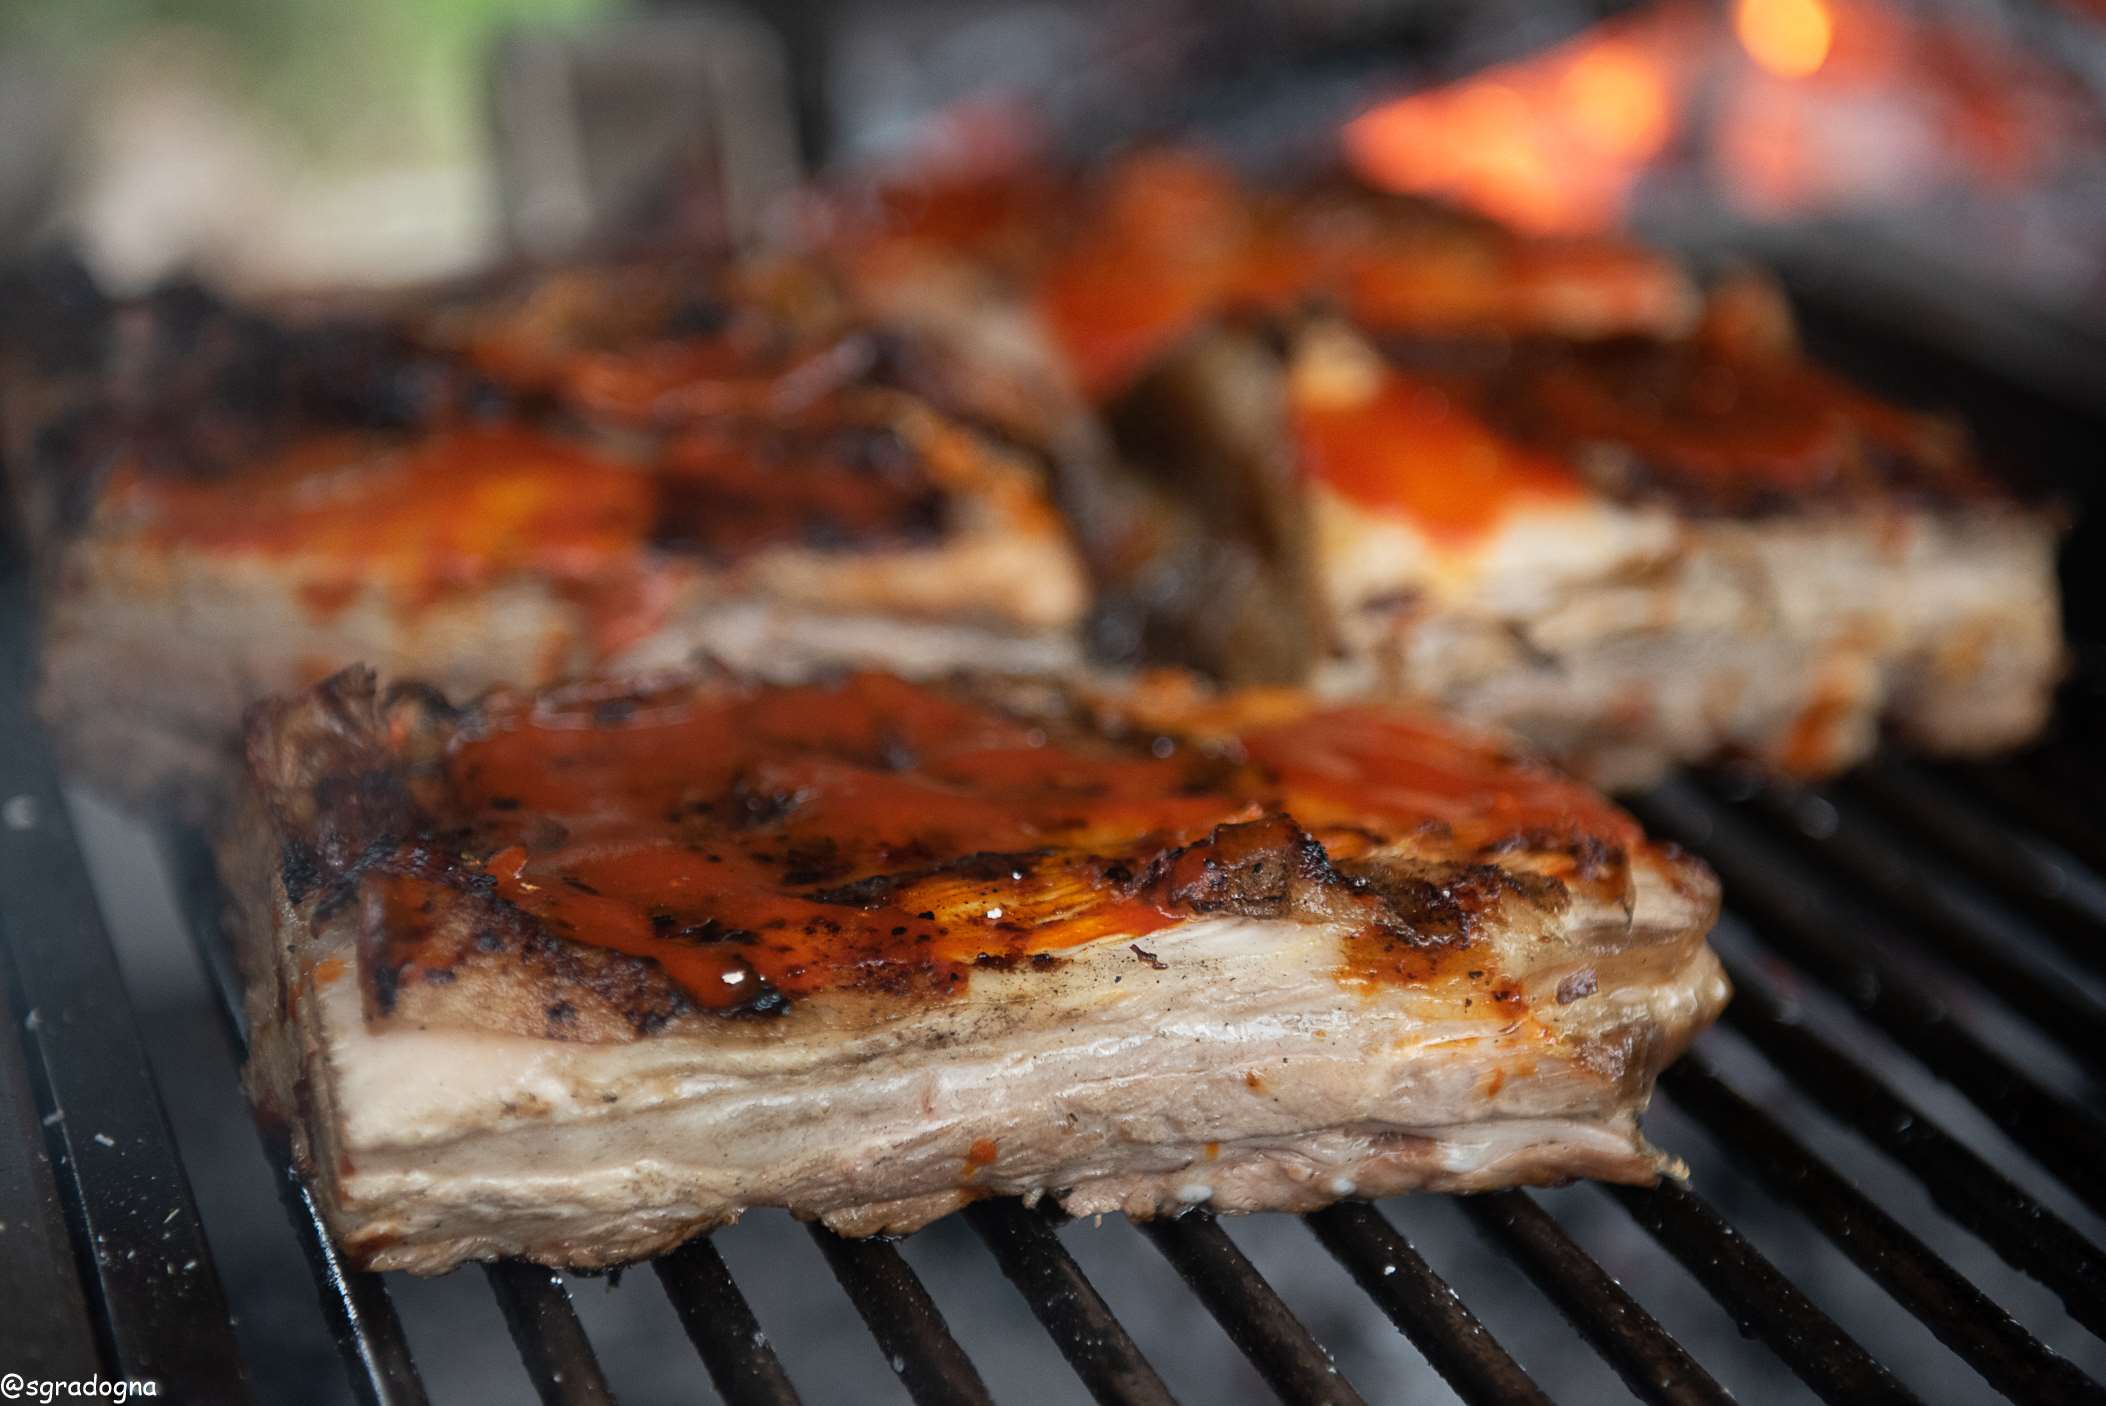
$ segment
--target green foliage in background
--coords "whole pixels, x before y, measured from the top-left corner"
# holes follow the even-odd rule
[[[239,88],[318,161],[352,163],[455,158],[472,153],[483,129],[483,58],[493,37],[509,24],[573,19],[611,8],[615,0],[0,0],[0,46],[37,49],[70,63],[91,63],[127,41],[161,30],[188,31],[224,50]]]

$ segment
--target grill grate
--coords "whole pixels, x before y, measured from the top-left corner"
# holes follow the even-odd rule
[[[2083,1331],[2106,1339],[2106,1254],[2063,1205],[2106,1215],[2106,1127],[2098,1113],[2106,923],[2106,830],[2076,800],[2105,790],[2106,758],[2065,739],[2005,765],[1934,768],[1888,761],[1819,791],[1760,790],[1720,778],[1670,783],[1636,805],[1650,829],[1698,850],[1722,873],[1732,907],[1721,939],[1738,993],[1721,1026],[1661,1082],[1661,1100],[1891,1297],[1991,1388],[2019,1402],[2106,1401],[2106,1390],[2048,1344],[1929,1242],[1952,1243],[1851,1182],[1826,1145],[1774,1110],[1759,1080],[1788,1088],[1903,1170],[1942,1215],[2055,1296]],[[27,711],[30,606],[19,566],[0,582],[0,987],[21,1038],[0,1041],[0,1270],[12,1301],[0,1318],[0,1367],[157,1377],[176,1399],[219,1402],[251,1398],[217,1270],[57,785],[56,774]],[[1817,1396],[1836,1402],[1917,1400],[1902,1378],[1817,1304],[1818,1287],[1742,1235],[1701,1159],[1695,1187],[1609,1188],[1613,1204]],[[1663,1404],[1730,1401],[1714,1370],[1618,1281],[1543,1196],[1508,1191],[1458,1203],[1483,1240],[1511,1261],[1640,1399]],[[1551,1401],[1565,1384],[1533,1378],[1382,1210],[1348,1203],[1302,1218],[1310,1234],[1467,1403]],[[1164,1380],[1047,1219],[1012,1202],[980,1202],[963,1217],[1096,1401],[1159,1406],[1174,1399]],[[1376,1381],[1353,1382],[1219,1221],[1200,1214],[1134,1231],[1155,1247],[1278,1396],[1297,1403],[1389,1399]],[[909,1261],[890,1243],[845,1241],[814,1227],[812,1239],[909,1395],[919,1403],[986,1403],[989,1387]],[[263,1140],[357,1397],[378,1404],[428,1399],[387,1281],[339,1262],[277,1133]],[[793,1379],[715,1244],[704,1238],[653,1263],[665,1293],[723,1401],[739,1406],[797,1402]],[[505,1262],[484,1270],[527,1375],[545,1403],[607,1403],[616,1397],[560,1275]],[[238,979],[218,930],[219,894],[203,840],[175,831],[162,840],[234,1058],[245,1046]],[[1961,1120],[1986,1123],[2039,1164],[2045,1179],[1979,1151]],[[1901,1077],[1913,1060],[1965,1099],[1934,1115]],[[1826,1002],[1857,1022],[1846,1049],[1803,1013]]]
[[[2036,785],[2018,768],[1941,773],[1889,763],[1828,791],[1791,795],[1676,782],[1639,803],[1647,824],[1704,852],[1721,870],[1762,962],[1728,959],[1739,994],[1725,1021],[1798,1090],[1906,1167],[1940,1209],[2014,1267],[2050,1288],[2089,1332],[2106,1334],[2106,1255],[2079,1230],[1796,1015],[1786,984],[1810,978],[1970,1097],[1977,1109],[2096,1210],[2105,1185],[2098,1118],[1968,1026],[1896,943],[1975,973],[1992,949],[1946,887],[1923,884],[1925,870],[1957,862],[2022,918],[2082,914],[2094,876],[2074,858],[2085,833],[2034,823],[2054,810],[2004,806]],[[11,1138],[2,1186],[55,1189],[24,1223],[43,1225],[47,1245],[97,1244],[86,1300],[69,1300],[49,1258],[37,1278],[59,1290],[30,1321],[49,1361],[79,1363],[83,1344],[117,1371],[156,1376],[204,1401],[247,1394],[215,1271],[44,756],[32,742],[5,760],[8,827],[0,861],[14,1009],[25,1035],[0,1071],[48,1111],[43,1140]],[[1660,1091],[2002,1393],[2023,1402],[2106,1400],[2100,1385],[2047,1346],[1713,1066],[1700,1049],[1666,1075]],[[1917,1399],[1694,1190],[1612,1190],[1626,1212],[1818,1395],[1833,1401]],[[1505,1192],[1460,1203],[1487,1240],[1513,1258],[1641,1399],[1669,1404],[1731,1400],[1722,1387],[1529,1193]],[[1467,1402],[1552,1400],[1377,1208],[1349,1203],[1304,1218],[1310,1231]],[[1009,1202],[988,1202],[965,1217],[1097,1401],[1157,1404],[1173,1399],[1163,1382],[1044,1218]],[[1366,1400],[1216,1220],[1195,1216],[1141,1228],[1283,1400],[1351,1403]],[[846,1241],[815,1227],[812,1237],[910,1395],[922,1403],[986,1403],[990,1391],[913,1269],[890,1243]],[[374,1402],[417,1403],[427,1397],[384,1280],[338,1262],[278,1136],[264,1136],[359,1396]],[[738,1405],[798,1400],[787,1372],[715,1247],[706,1239],[656,1261],[656,1270],[721,1397]],[[512,1261],[485,1270],[526,1369],[546,1403],[607,1403],[615,1398],[559,1275]],[[181,832],[165,842],[236,1050],[244,1042],[237,981],[215,923],[219,898],[203,840]],[[1979,983],[1985,994],[2031,1021],[2072,1061],[2094,1070],[2098,1053],[2071,1018],[2090,999],[2029,958],[2010,982]],[[0,1350],[12,1353],[31,1328],[0,1326]]]

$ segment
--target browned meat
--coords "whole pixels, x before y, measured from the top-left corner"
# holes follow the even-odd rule
[[[1602,785],[1642,784],[1676,763],[1738,756],[1799,776],[1834,773],[1866,754],[1884,721],[1931,750],[1974,754],[2023,742],[2045,719],[2063,659],[2054,560],[2062,522],[2053,509],[2024,501],[1981,471],[1958,427],[1886,404],[1795,359],[1710,341],[1466,348],[1418,343],[1385,357],[1343,325],[1319,321],[1296,330],[1286,356],[1254,357],[1250,334],[1226,327],[1187,344],[1141,378],[1113,410],[1129,458],[1182,485],[1168,518],[1190,523],[1213,502],[1236,502],[1256,463],[1299,490],[1261,534],[1213,535],[1211,551],[1249,564],[1237,594],[1192,576],[1158,587],[1167,550],[1127,568],[1134,638],[1179,641],[1182,659],[1230,680],[1308,680],[1330,695],[1394,697],[1513,728]],[[1240,607],[1301,624],[1256,650],[1220,632]]]
[[[1643,1183],[1676,1167],[1636,1129],[1654,1077],[1720,1009],[1727,987],[1704,939],[1717,905],[1710,874],[1586,791],[1478,737],[1385,708],[1328,707],[1293,692],[1211,695],[1170,676],[1117,694],[987,677],[926,686],[875,673],[775,686],[724,676],[497,694],[456,709],[430,689],[348,673],[253,716],[246,803],[224,847],[257,1036],[250,1080],[264,1108],[287,1122],[337,1235],[359,1263],[427,1272],[498,1254],[599,1266],[655,1252],[756,1206],[781,1206],[853,1234],[906,1230],[989,1193],[1054,1197],[1071,1212],[1308,1209],[1344,1196],[1485,1188],[1587,1176]]]
[[[134,347],[77,409],[88,435],[44,467],[82,517],[53,550],[55,578],[44,665],[44,705],[80,774],[125,798],[196,800],[227,780],[241,707],[262,693],[296,688],[361,661],[469,690],[684,659],[700,648],[739,666],[791,668],[815,660],[881,661],[905,669],[1061,667],[1078,659],[1085,577],[1053,503],[1045,450],[981,424],[966,377],[954,378],[956,414],[905,387],[908,362],[930,378],[957,358],[906,333],[870,333],[785,270],[746,274],[669,265],[557,274],[384,322],[285,324],[186,294],[118,314]]]

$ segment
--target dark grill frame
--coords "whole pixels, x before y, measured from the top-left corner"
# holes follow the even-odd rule
[[[1847,1051],[1796,1017],[1793,990],[1823,991],[1952,1087],[2092,1210],[2106,1214],[2106,1121],[2041,1078],[1941,996],[1923,972],[1956,969],[2094,1080],[2106,1069],[2100,1002],[2055,972],[2057,962],[2106,972],[2106,916],[2084,896],[2106,894],[2106,831],[2070,797],[2106,794],[2106,758],[2067,739],[2008,763],[1935,768],[1889,759],[1818,791],[1763,790],[1717,777],[1671,782],[1633,805],[1650,830],[1703,854],[1717,869],[1759,960],[1728,959],[1738,994],[1722,1022],[1796,1090],[1907,1170],[1945,1216],[2057,1295],[2084,1330],[2106,1338],[2106,1251],[1898,1091],[1878,1052]],[[0,1269],[11,1302],[0,1318],[0,1367],[30,1374],[156,1377],[177,1400],[250,1400],[222,1288],[44,742],[28,708],[33,636],[29,575],[17,547],[0,578],[0,988],[21,1039],[0,1041]],[[2023,1402],[2106,1401],[2106,1389],[2049,1348],[1713,1066],[1703,1045],[1662,1080],[1661,1093],[2001,1393]],[[1649,1190],[1611,1188],[1611,1199],[1816,1394],[1835,1403],[1918,1399],[1694,1189],[1671,1183]],[[1712,1374],[1527,1192],[1465,1198],[1463,1210],[1642,1400],[1679,1406],[1732,1400]],[[1378,1208],[1350,1202],[1302,1218],[1313,1235],[1467,1403],[1526,1403],[1552,1400]],[[963,1215],[1091,1395],[1102,1403],[1162,1406],[1172,1394],[1044,1217],[1001,1200],[973,1205]],[[1352,1403],[1365,1399],[1215,1218],[1198,1214],[1139,1227],[1283,1400]],[[846,1241],[813,1226],[813,1239],[909,1394],[919,1403],[987,1403],[989,1390],[912,1267],[891,1243]],[[357,1396],[402,1406],[428,1399],[385,1280],[341,1263],[276,1131],[262,1137]],[[722,1400],[740,1406],[797,1402],[796,1387],[716,1247],[704,1237],[652,1265]],[[615,1399],[559,1275],[508,1261],[483,1270],[542,1401],[583,1405]],[[219,930],[220,892],[203,837],[169,829],[162,843],[234,1055],[247,1045],[238,978]],[[1951,870],[1980,888],[1999,917],[1992,931],[1922,873]],[[2064,722],[2094,728],[2102,717],[2091,694],[2073,687]]]

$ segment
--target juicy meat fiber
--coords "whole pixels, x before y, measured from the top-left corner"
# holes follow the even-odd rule
[[[259,1032],[250,1080],[264,1108],[285,1119],[339,1238],[362,1264],[429,1271],[496,1254],[600,1266],[655,1252],[756,1206],[783,1206],[852,1234],[908,1230],[984,1194],[1053,1195],[1068,1211],[1311,1208],[1344,1196],[1550,1182],[1581,1174],[1642,1183],[1675,1166],[1636,1130],[1655,1075],[1722,1006],[1727,986],[1703,939],[1717,908],[1711,875],[1592,794],[1480,738],[1386,708],[1327,707],[1295,692],[1212,694],[1167,676],[1113,694],[995,677],[917,685],[876,673],[774,685],[721,675],[492,695],[457,709],[429,689],[350,672],[251,716],[247,802],[224,847]]]

